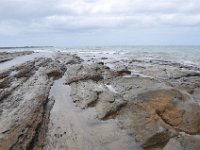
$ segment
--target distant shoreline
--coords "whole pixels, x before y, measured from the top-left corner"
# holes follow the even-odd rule
[[[25,48],[53,48],[55,46],[25,46],[23,47],[0,47],[0,49],[12,49]]]

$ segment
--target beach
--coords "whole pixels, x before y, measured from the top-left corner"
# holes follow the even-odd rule
[[[18,48],[0,49],[0,150],[23,150],[27,149],[42,150],[143,150],[198,150],[200,146],[200,54],[199,47],[170,46],[166,47],[159,46],[155,47],[151,46],[147,47],[110,47],[76,48],[42,48],[38,47],[34,48]]]

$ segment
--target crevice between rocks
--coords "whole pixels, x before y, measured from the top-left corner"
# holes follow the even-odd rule
[[[35,135],[28,146],[27,149],[32,150],[38,149],[42,149],[44,146],[45,139],[46,137],[46,133],[48,129],[49,118],[51,109],[52,109],[55,102],[55,101],[56,100],[51,97],[50,99],[49,96],[43,105],[44,111],[42,115],[43,117],[41,118],[43,118],[41,122],[38,125],[35,130],[36,131]]]

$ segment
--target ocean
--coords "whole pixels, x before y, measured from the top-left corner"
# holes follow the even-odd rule
[[[24,48],[14,48],[0,49],[0,51],[6,51],[10,52],[17,51],[34,51],[42,54],[47,53],[53,53],[58,51],[63,52],[68,52],[77,54],[85,58],[90,57],[99,58],[116,59],[116,60],[121,59],[129,59],[150,60],[160,60],[176,62],[189,65],[195,65],[199,66],[200,64],[200,46],[105,46],[103,47],[80,47],[74,48],[54,47],[50,47]]]

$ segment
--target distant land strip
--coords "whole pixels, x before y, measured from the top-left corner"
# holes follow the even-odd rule
[[[53,48],[55,46],[25,46],[23,47],[0,47],[0,49],[12,49],[25,48]]]

